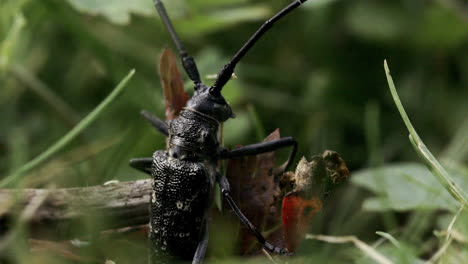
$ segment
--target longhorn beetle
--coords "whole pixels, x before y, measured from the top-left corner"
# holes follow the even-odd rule
[[[167,150],[156,150],[151,158],[136,158],[129,161],[131,166],[153,176],[153,189],[150,205],[150,229],[149,233],[150,251],[150,263],[173,263],[177,261],[194,261],[191,263],[201,263],[206,252],[208,240],[207,217],[214,184],[219,184],[223,197],[243,224],[250,230],[265,249],[271,252],[283,255],[292,255],[284,248],[277,247],[268,242],[250,221],[245,217],[231,197],[229,183],[225,176],[220,174],[217,169],[218,160],[259,154],[273,151],[285,147],[292,147],[288,160],[281,167],[284,171],[291,165],[297,150],[297,142],[291,137],[285,137],[272,141],[253,144],[231,150],[221,147],[217,137],[217,132],[221,122],[234,117],[233,111],[222,95],[221,90],[231,77],[237,64],[259,39],[271,28],[274,23],[307,0],[297,0],[287,6],[263,24],[220,71],[213,85],[209,87],[202,82],[195,61],[185,50],[172,24],[161,0],[155,0],[154,4],[162,20],[178,50],[185,71],[194,84],[194,93],[177,118],[165,122],[146,111],[142,111],[143,117],[160,132],[169,138]]]

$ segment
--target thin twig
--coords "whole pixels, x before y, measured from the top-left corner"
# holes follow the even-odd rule
[[[46,200],[50,192],[45,191],[38,194],[36,199],[29,203],[28,203],[19,216],[18,220],[7,234],[2,237],[0,241],[0,253],[7,249],[9,245],[13,242],[18,234],[18,230],[30,220],[33,218],[36,213]]]
[[[426,263],[427,264],[432,264],[436,263],[436,261],[442,257],[453,240],[454,239],[452,235],[453,229],[453,227],[461,212],[466,208],[462,205],[452,219],[447,229],[447,231],[445,241],[443,245]]]
[[[378,263],[383,264],[393,264],[393,262],[380,253],[375,249],[365,243],[354,236],[331,236],[321,235],[307,234],[305,239],[313,239],[322,241],[330,243],[335,243],[339,244],[346,243],[352,243],[364,253]]]
[[[39,193],[36,199],[32,200],[32,202],[28,204],[22,212],[19,218],[20,223],[24,223],[28,221],[33,218],[35,214],[42,205],[46,200],[49,195],[49,191],[47,191]]]
[[[277,264],[277,263],[273,258],[271,255],[266,249],[262,248],[262,251],[263,253],[272,263]]]
[[[16,190],[0,189],[0,200],[7,204],[16,204],[16,206],[10,206],[0,212],[0,222],[8,221],[15,213],[15,208],[24,207],[21,219],[29,226],[33,227],[31,236],[39,239],[42,234],[41,230],[52,236],[62,239],[71,237],[73,231],[66,227],[73,223],[79,223],[88,218],[98,216],[101,222],[99,226],[102,230],[134,226],[148,223],[148,207],[152,188],[151,179],[128,182],[122,182],[111,184],[77,188],[35,189],[20,189]]]

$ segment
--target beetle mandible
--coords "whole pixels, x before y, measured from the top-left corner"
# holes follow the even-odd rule
[[[151,175],[153,179],[153,190],[150,203],[150,229],[149,233],[150,249],[150,263],[174,263],[174,261],[192,261],[192,263],[201,263],[205,255],[208,241],[207,216],[214,184],[219,184],[223,197],[244,225],[250,230],[265,249],[271,252],[283,255],[290,255],[286,248],[277,247],[266,241],[264,237],[243,214],[231,197],[228,179],[217,171],[218,160],[259,154],[273,151],[285,147],[292,147],[288,160],[280,167],[285,171],[292,162],[297,150],[297,142],[291,137],[285,137],[272,141],[253,144],[231,150],[221,147],[217,137],[219,124],[235,116],[233,111],[222,95],[221,90],[231,77],[236,65],[249,50],[274,23],[307,0],[295,0],[263,24],[220,71],[213,85],[209,87],[202,82],[195,61],[185,50],[172,24],[161,0],[155,0],[154,4],[162,20],[178,50],[185,71],[194,84],[194,93],[177,118],[165,122],[146,111],[142,111],[142,115],[160,132],[169,138],[167,150],[157,150],[151,158],[135,158],[130,161],[131,166]]]

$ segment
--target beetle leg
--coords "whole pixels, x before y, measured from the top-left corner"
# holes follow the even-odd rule
[[[291,256],[295,254],[289,252],[286,248],[277,247],[268,242],[265,238],[258,230],[242,212],[230,195],[230,188],[229,183],[226,177],[218,174],[218,182],[220,186],[224,199],[226,199],[232,210],[237,216],[242,223],[250,230],[257,240],[264,248],[273,253],[287,256]]]
[[[166,122],[163,121],[149,112],[145,110],[142,110],[140,113],[155,129],[167,137],[169,134],[168,132],[168,128]]]
[[[151,175],[152,162],[152,158],[150,157],[146,157],[148,158],[134,158],[129,161],[130,166],[141,171]]]
[[[280,167],[281,173],[287,170],[291,164],[297,152],[298,145],[296,140],[292,137],[284,137],[279,139],[270,141],[253,144],[245,146],[232,150],[228,150],[223,148],[219,153],[219,159],[225,159],[246,156],[255,155],[270,152],[285,147],[292,147],[291,152],[287,161],[282,165]]]
[[[203,238],[198,245],[198,246],[193,259],[192,264],[201,264],[205,256],[208,244],[208,236],[209,238],[208,229],[208,222],[206,222],[205,225]]]

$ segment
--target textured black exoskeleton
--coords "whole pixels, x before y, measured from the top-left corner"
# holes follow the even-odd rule
[[[264,23],[237,53],[230,62],[221,69],[214,84],[210,88],[202,83],[194,59],[187,54],[176,33],[161,1],[155,0],[156,9],[169,32],[179,52],[185,72],[194,83],[194,94],[176,119],[165,122],[145,111],[141,114],[160,132],[169,138],[167,151],[159,150],[154,153],[152,158],[137,158],[130,161],[131,166],[152,175],[154,179],[150,210],[150,263],[173,263],[179,261],[190,261],[200,264],[204,257],[208,243],[207,214],[212,198],[212,191],[215,183],[219,184],[224,198],[238,217],[256,237],[263,247],[271,252],[283,255],[291,255],[286,249],[272,246],[243,214],[231,198],[229,184],[226,178],[217,171],[217,160],[270,152],[285,147],[293,147],[289,157],[282,167],[283,171],[287,169],[293,160],[297,149],[297,142],[291,137],[284,137],[277,140],[249,145],[233,150],[229,150],[220,146],[217,136],[220,123],[234,116],[233,111],[220,92],[230,78],[236,65],[247,52],[275,22],[307,0],[296,0]]]

